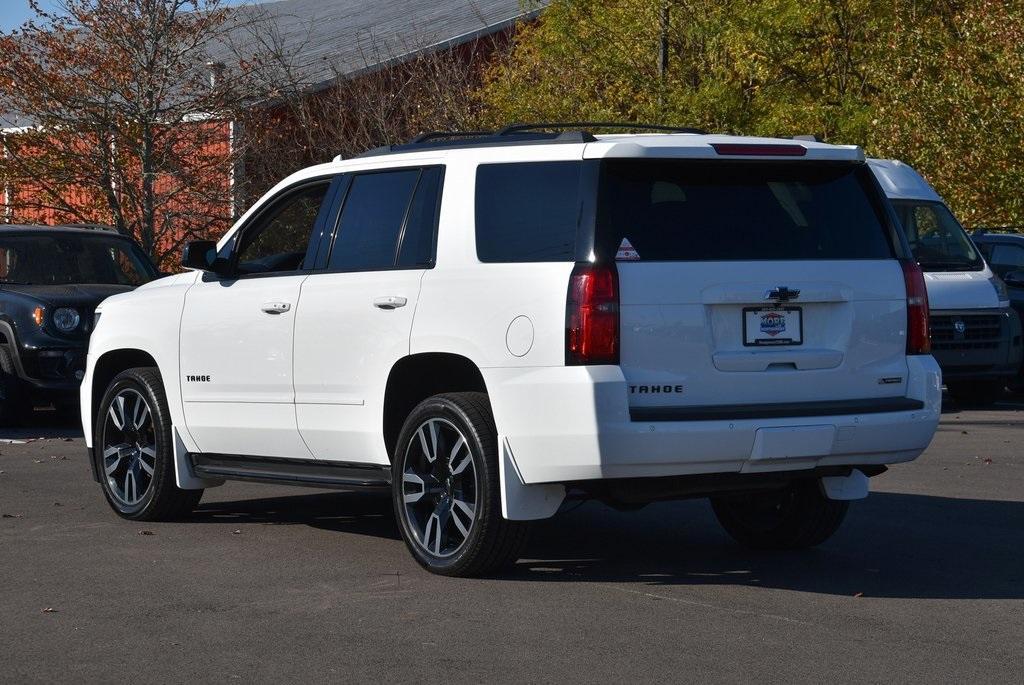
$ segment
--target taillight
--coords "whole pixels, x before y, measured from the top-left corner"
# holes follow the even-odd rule
[[[929,354],[931,350],[929,330],[929,304],[923,272],[920,267],[914,260],[901,260],[905,283],[907,304],[907,354],[912,355]]]
[[[576,264],[569,281],[566,315],[566,365],[619,364],[619,334],[618,277],[615,265]]]

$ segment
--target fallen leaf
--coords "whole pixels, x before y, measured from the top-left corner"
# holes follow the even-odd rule
[[[137,533],[140,535],[147,536],[151,536],[155,534],[153,531],[149,530],[141,530]]]
[[[51,607],[45,607],[47,608],[42,609],[42,613],[56,613],[59,611]]]
[[[235,529],[237,530],[232,531],[232,534],[239,535],[237,534],[241,534],[241,530],[239,529]]]
[[[853,595],[854,598],[859,598],[863,596],[863,592],[858,592]]]
[[[984,464],[989,465],[993,463],[993,460],[990,458],[985,458],[983,461]]]
[[[23,515],[19,514],[14,514],[4,513],[3,515],[2,513],[2,518],[9,518],[18,519],[23,517]]]
[[[43,460],[35,459],[37,460],[33,460],[34,463],[39,464],[43,463]]]

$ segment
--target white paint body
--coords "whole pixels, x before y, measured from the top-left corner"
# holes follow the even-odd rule
[[[382,428],[386,384],[393,365],[408,355],[437,351],[466,357],[481,371],[493,410],[501,448],[503,512],[510,520],[552,516],[563,499],[567,480],[806,469],[824,465],[889,464],[913,460],[928,446],[938,423],[941,401],[939,368],[930,356],[906,356],[906,295],[898,261],[700,264],[620,263],[622,364],[615,366],[565,366],[566,290],[573,263],[480,263],[475,250],[474,189],[478,163],[611,158],[715,158],[712,142],[779,142],[704,135],[600,136],[599,141],[400,153],[336,162],[306,169],[284,180],[238,220],[221,245],[282,190],[299,181],[360,170],[438,164],[445,167],[434,268],[421,270],[295,275],[254,279],[235,289],[191,272],[166,278],[103,302],[101,320],[93,335],[81,397],[86,442],[93,444],[93,369],[103,355],[128,348],[150,354],[161,371],[181,451],[389,464]],[[922,410],[837,416],[649,423],[630,420],[630,407],[651,407],[670,402],[668,396],[631,395],[629,385],[652,382],[681,384],[687,391],[672,403],[700,405],[906,397],[923,401]],[[801,303],[808,311],[804,346],[787,350],[743,350],[738,309],[780,283],[802,289]],[[864,159],[859,149],[802,141],[808,159]],[[185,472],[188,460],[177,459],[180,487],[213,486]],[[391,310],[372,306],[377,297],[405,298],[407,305]],[[267,302],[288,303],[288,310],[269,315],[261,309]],[[198,384],[183,381],[188,374],[209,374],[215,382]],[[859,489],[835,487],[846,498]],[[880,377],[900,379],[882,386]]]

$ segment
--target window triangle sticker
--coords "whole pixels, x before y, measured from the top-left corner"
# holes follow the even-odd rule
[[[639,261],[640,257],[638,253],[634,248],[627,237],[623,237],[616,254],[615,261]]]

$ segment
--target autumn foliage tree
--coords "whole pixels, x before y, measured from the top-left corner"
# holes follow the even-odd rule
[[[691,125],[715,131],[768,135],[814,134],[830,142],[862,144],[870,154],[900,158],[921,170],[968,225],[1024,225],[1024,33],[1024,3],[1019,0],[760,0],[554,0],[535,23],[518,32],[510,59],[492,65],[481,93],[484,124],[495,125],[512,120],[617,119]]]
[[[1,171],[11,199],[7,211],[9,221],[46,212],[62,221],[106,223],[133,234],[158,264],[177,252],[182,241],[225,227],[232,214],[230,172],[234,154],[228,144],[230,120],[249,97],[242,79],[212,79],[206,50],[227,31],[228,11],[215,0],[62,0],[56,12],[46,12],[34,0],[30,1],[37,18],[0,38],[0,116],[22,115],[29,125],[5,132]]]

